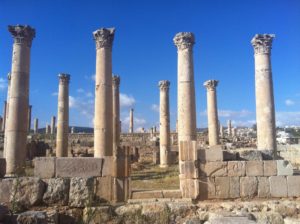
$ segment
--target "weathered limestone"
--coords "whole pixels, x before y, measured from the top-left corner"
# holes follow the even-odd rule
[[[275,115],[274,102],[273,89],[272,72],[270,55],[271,55],[272,42],[275,35],[271,34],[256,34],[251,41],[251,43],[254,47],[255,69],[256,107],[257,131],[257,146],[258,150],[268,150],[272,152],[275,157],[276,154],[276,144]]]
[[[5,130],[6,119],[7,113],[7,101],[4,101],[3,110],[3,121],[1,129],[4,133]]]
[[[70,75],[68,74],[59,74],[59,81],[58,102],[57,126],[56,145],[56,157],[67,157],[68,155],[68,144],[69,122],[69,85]]]
[[[1,115],[0,117],[0,130],[2,130],[3,123],[3,119]]]
[[[28,116],[29,94],[30,51],[32,41],[35,36],[35,30],[29,26],[15,25],[17,26],[9,26],[8,29],[14,39],[13,52],[11,76],[11,80],[9,104],[8,117],[6,131],[5,130],[7,136],[5,153],[7,165],[7,175],[15,174],[17,170],[21,170],[25,161],[26,151],[26,144],[28,129]]]
[[[170,82],[166,80],[164,80],[159,82],[160,94],[160,167],[167,167],[169,164],[170,138],[170,122],[169,101],[169,90]]]
[[[35,118],[34,121],[34,134],[37,134],[38,132],[38,118]]]
[[[56,118],[57,117],[53,116],[51,118],[51,133],[52,135],[55,134],[55,128]]]
[[[228,136],[231,137],[232,135],[232,131],[231,120],[228,120],[227,123]]]
[[[92,33],[96,43],[96,58],[95,97],[95,106],[94,129],[94,157],[112,156],[113,146],[113,125],[112,102],[112,46],[114,38],[115,28],[102,28]]]
[[[134,131],[134,122],[133,113],[134,109],[132,107],[130,110],[130,118],[129,129],[129,133],[133,133]]]
[[[220,137],[223,138],[224,138],[224,128],[221,124],[220,126]]]
[[[7,76],[8,81],[7,92],[7,99],[5,105],[6,108],[4,120],[4,144],[3,155],[5,159],[6,155],[5,157],[6,154],[7,140],[7,133],[6,135],[7,130],[6,125],[8,121],[8,114],[9,104],[10,94],[11,78],[11,73],[8,73]]]
[[[31,119],[32,109],[32,105],[29,105],[28,110],[28,133],[30,133],[31,129]]]
[[[45,128],[45,132],[46,134],[50,134],[51,132],[51,128],[49,124],[47,123]]]
[[[113,76],[112,82],[112,86],[113,110],[113,155],[116,156],[117,154],[118,148],[120,144],[120,104],[119,95],[120,77],[118,76]]]
[[[216,88],[218,84],[218,80],[209,80],[204,83],[204,85],[207,89],[207,106],[208,126],[208,132],[209,142],[209,146],[214,146],[219,144],[219,135],[218,120],[217,101],[216,92]]]

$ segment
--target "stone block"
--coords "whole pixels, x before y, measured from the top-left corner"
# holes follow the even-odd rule
[[[153,154],[153,164],[158,165],[160,164],[160,151],[154,151]]]
[[[264,176],[276,176],[277,174],[277,162],[274,160],[267,160],[265,161],[264,162]]]
[[[229,195],[230,198],[240,198],[240,178],[238,177],[229,177],[230,186]]]
[[[199,176],[198,162],[196,161],[179,161],[179,166],[180,174],[186,178],[190,179],[194,178],[198,178]]]
[[[108,223],[111,218],[112,214],[111,207],[109,206],[102,206],[100,207],[89,207],[84,209],[83,212],[83,219],[84,223],[94,224],[103,223]],[[92,214],[94,215],[91,215]]]
[[[20,213],[17,217],[17,223],[33,223],[44,224],[48,224],[47,216],[45,211],[25,211],[27,212]]]
[[[214,179],[216,178],[212,177],[201,177],[199,180],[199,199],[203,200],[208,199],[212,199],[216,198],[215,180]]]
[[[223,153],[223,161],[234,161],[238,160],[238,153],[236,152],[228,151],[224,150]]]
[[[34,160],[34,175],[35,177],[44,178],[51,178],[55,177],[56,167],[56,158],[54,157],[36,157]]]
[[[270,193],[272,197],[287,197],[287,184],[286,177],[284,176],[271,176],[270,178],[269,176],[270,188]]]
[[[123,156],[119,156],[115,157],[115,155],[112,160],[113,161],[113,165],[112,176],[115,177],[121,177],[119,178],[125,177],[129,177],[131,172],[131,161],[130,156],[125,155]]]
[[[280,175],[287,176],[293,175],[293,167],[291,163],[289,161],[285,160],[277,160],[277,175],[280,176]]]
[[[204,150],[206,149],[202,149],[198,150],[198,159],[201,163],[212,162],[222,162],[223,160],[223,150],[217,149],[212,149]]]
[[[264,164],[263,161],[246,161],[246,176],[262,176],[264,175],[263,164]]]
[[[260,177],[256,178],[258,179],[258,197],[261,198],[269,198],[270,196],[270,188],[269,177]]]
[[[113,177],[109,176],[103,176],[105,177],[100,177],[96,178],[95,195],[97,201],[100,202],[108,202],[112,201],[113,197]]]
[[[126,177],[122,177],[124,178],[113,178],[113,196],[112,200],[115,202],[125,202],[129,199],[130,195],[130,178]]]
[[[114,160],[113,156],[104,156],[103,159],[103,163],[101,176],[112,176],[113,171],[114,167],[113,169],[114,164],[113,161]]]
[[[177,198],[182,198],[182,195],[180,190],[163,190],[162,193],[163,193],[163,197],[166,198],[171,198],[175,199],[173,198],[179,199]]]
[[[143,191],[132,191],[131,194],[131,199],[148,199],[163,198],[163,192],[160,190],[147,190]]]
[[[215,192],[216,198],[223,199],[229,198],[230,186],[230,178],[228,177],[216,177],[215,180]]]
[[[43,201],[48,205],[67,205],[68,203],[69,192],[70,186],[70,179],[66,178],[53,178],[45,180],[46,182],[47,188],[46,186],[46,191],[43,196]]]
[[[10,200],[10,196],[12,191],[13,186],[13,182],[14,178],[6,178],[8,179],[3,179],[1,180],[0,178],[0,204],[8,204]]]
[[[228,161],[228,176],[245,176],[246,172],[246,164],[245,166],[246,162],[244,161]]]
[[[253,160],[258,161],[262,161],[263,159],[262,152],[258,150],[243,150],[245,151],[240,151],[238,155],[239,159],[242,160],[251,161]]]
[[[90,205],[93,204],[94,181],[94,178],[88,178],[74,177],[76,178],[71,178],[70,184],[69,199],[69,206],[72,207],[82,208]],[[107,191],[112,191],[109,189],[107,189]]]
[[[201,164],[200,165],[200,176],[206,177],[219,176],[227,176],[227,162],[207,162],[209,163]]]
[[[189,198],[196,199],[199,195],[199,183],[198,179],[190,179],[180,178],[180,189],[182,193],[182,197],[185,198]]]
[[[102,158],[98,158],[78,157],[74,158],[60,157],[61,158],[56,158],[56,177],[82,177],[80,178],[96,177],[101,176],[101,172],[103,164],[103,160]]]
[[[197,156],[197,142],[195,141],[181,141],[179,145],[179,160],[182,161],[194,161],[198,159]]]
[[[0,178],[3,178],[5,176],[6,172],[6,159],[4,158],[0,158]]]
[[[257,196],[258,188],[258,182],[256,177],[241,177],[240,180],[240,196],[243,198],[252,198],[256,196]]]
[[[300,197],[300,176],[287,176],[288,195],[288,197]]]

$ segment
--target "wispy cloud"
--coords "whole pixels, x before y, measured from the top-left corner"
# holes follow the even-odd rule
[[[77,91],[79,93],[84,93],[85,92],[84,89],[80,88],[78,88]]]
[[[130,96],[126,94],[122,93],[120,93],[120,106],[123,107],[131,107],[135,104],[135,100],[133,96]]]
[[[151,106],[151,110],[152,110],[159,113],[160,107],[159,109],[159,105],[156,104],[152,104]]]
[[[278,111],[280,112],[276,112],[276,125],[279,126],[289,126],[293,125],[300,126],[300,111],[286,112],[288,111]]]
[[[0,91],[4,91],[7,87],[7,80],[6,80],[2,78],[0,78]]]
[[[58,96],[58,92],[54,92],[50,95],[54,96]]]
[[[295,102],[294,101],[290,99],[286,99],[285,102],[286,105],[289,106],[295,105]]]

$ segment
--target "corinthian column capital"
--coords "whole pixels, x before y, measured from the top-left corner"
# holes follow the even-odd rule
[[[273,38],[274,40],[275,36],[274,34],[257,34],[252,38],[251,43],[254,48],[255,55],[256,54],[269,54],[271,53]]]
[[[112,78],[112,86],[115,87],[119,87],[120,83],[120,76],[116,75],[115,74]]]
[[[25,25],[26,26],[21,25],[17,25],[15,26],[9,25],[8,28],[8,30],[12,35],[14,39],[14,43],[17,44],[25,44],[29,47],[31,47],[32,41],[35,36],[35,29],[32,28],[32,27]]]
[[[177,46],[178,50],[192,49],[192,48],[195,43],[195,38],[193,33],[189,32],[181,32],[176,34],[173,40],[175,45]]]
[[[167,80],[163,80],[158,82],[160,83],[158,85],[160,89],[160,91],[164,91],[169,90],[170,83],[171,82]]]
[[[97,49],[102,48],[112,48],[112,44],[113,44],[115,28],[102,28],[93,32],[94,39],[96,43],[96,47]]]
[[[217,86],[219,81],[217,80],[208,80],[203,84],[207,89],[208,90],[215,90]]]
[[[69,84],[70,79],[70,75],[68,74],[62,73],[58,75],[59,78],[59,82],[62,84]]]

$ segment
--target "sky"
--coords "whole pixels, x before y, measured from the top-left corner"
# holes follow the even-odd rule
[[[300,0],[164,0],[99,0],[25,0],[0,0],[0,102],[6,100],[7,86],[7,74],[11,69],[13,39],[7,29],[7,25],[26,24],[36,29],[36,36],[32,43],[30,71],[30,104],[33,105],[32,118],[39,118],[39,126],[44,127],[57,112],[58,74],[63,72],[71,75],[70,88],[70,126],[82,126],[93,127],[94,105],[94,85],[96,53],[92,32],[103,27],[116,27],[112,53],[113,73],[121,77],[120,91],[122,130],[128,130],[130,108],[134,108],[135,130],[145,127],[159,126],[159,93],[158,82],[162,80],[170,80],[170,113],[171,129],[175,129],[177,110],[177,50],[173,42],[173,38],[177,32],[193,32],[196,40],[193,50],[194,54],[194,69],[196,96],[197,128],[207,127],[206,100],[206,90],[203,85],[206,80],[213,79],[219,80],[217,96],[220,123],[225,126],[228,119],[232,120],[234,126],[252,126],[255,122],[255,97],[253,48],[250,42],[254,34],[267,33],[275,34],[271,58],[272,62],[274,91],[277,126],[300,125]],[[4,103],[0,103],[1,109]]]

